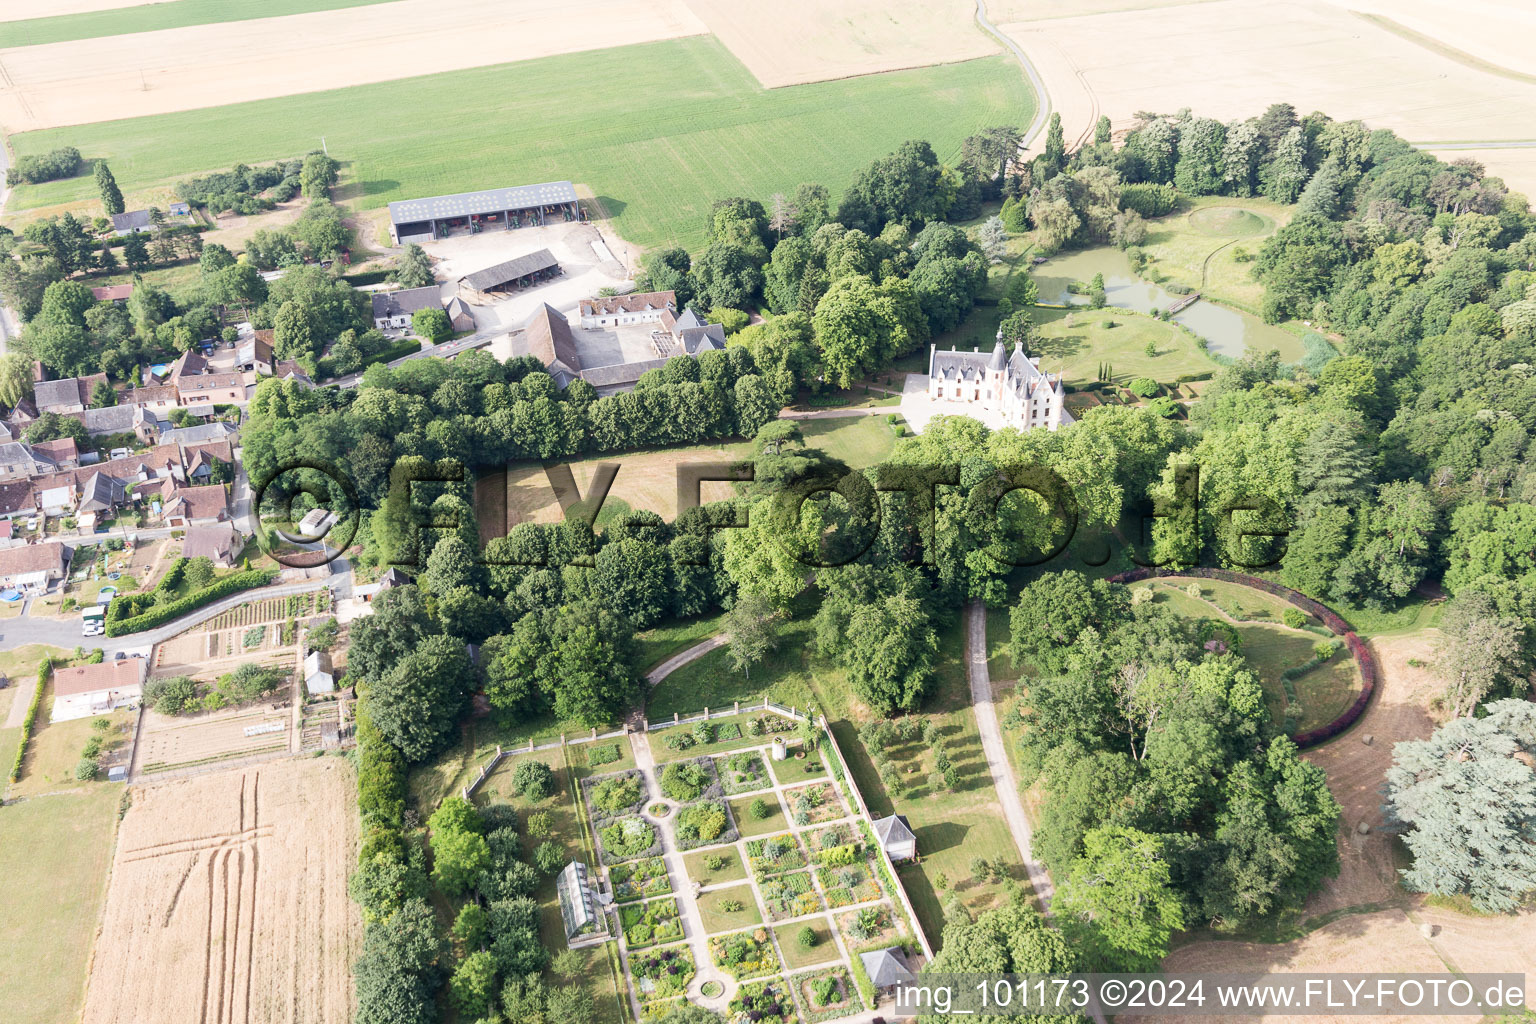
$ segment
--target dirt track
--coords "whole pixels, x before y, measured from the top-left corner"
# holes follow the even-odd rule
[[[360,946],[360,922],[345,885],[357,845],[353,771],[341,759],[327,758],[280,762],[134,790],[134,804],[122,824],[103,923],[94,952],[83,1021],[92,1024],[345,1024],[353,1013],[350,965]]]

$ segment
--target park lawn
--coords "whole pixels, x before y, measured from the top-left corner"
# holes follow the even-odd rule
[[[761,923],[762,918],[751,886],[746,884],[698,895],[697,901],[706,934],[711,935],[743,928]],[[741,902],[742,910],[728,912],[720,909],[722,900],[735,900]]]
[[[1151,280],[1185,285],[1203,294],[1250,309],[1258,309],[1263,299],[1263,286],[1252,277],[1253,260],[1240,261],[1239,248],[1253,257],[1265,239],[1290,220],[1292,208],[1263,199],[1209,196],[1183,202],[1178,211],[1148,222],[1148,237],[1142,248],[1150,258],[1148,269]]]
[[[0,728],[0,772],[6,773],[0,779],[0,793],[3,793],[9,773],[21,740],[22,728]],[[4,711],[0,708],[0,721],[3,721]]]
[[[0,651],[0,673],[11,681],[5,691],[0,691],[0,706],[7,706],[21,682],[35,677],[38,666],[45,655],[60,660],[70,657],[70,653],[61,648],[43,644],[30,644],[11,650]]]
[[[107,158],[122,189],[130,190],[213,169],[301,155],[323,134],[346,166],[340,196],[372,210],[395,200],[529,182],[569,180],[590,186],[621,236],[642,247],[703,245],[710,206],[716,199],[741,195],[764,199],[808,181],[826,184],[834,202],[865,166],[913,137],[929,140],[940,159],[953,164],[966,135],[995,123],[1028,123],[1035,100],[1013,60],[1002,56],[767,90],[713,35],[598,50],[189,111],[25,133],[10,138],[18,156],[74,144],[88,159]],[[16,189],[10,204],[20,210],[94,196],[95,184],[88,175]],[[475,138],[474,147],[443,145],[449,138]],[[508,97],[516,97],[517,117],[506,117]]]
[[[733,819],[737,823],[739,832],[743,838],[751,838],[784,830],[788,825],[781,805],[776,794],[767,793],[754,796],[747,796],[728,801]],[[753,817],[747,810],[756,799],[762,799],[772,812],[765,818],[760,820]]]
[[[790,748],[791,754],[783,761],[773,761],[771,755],[766,758],[776,782],[781,785],[789,786],[826,778],[825,757],[820,753],[809,755],[803,759],[794,755],[800,749],[797,744]]]
[[[636,663],[642,667],[642,672],[648,672],[669,658],[722,631],[724,627],[725,615],[721,614],[703,616],[683,621],[673,621],[636,634]]]
[[[698,713],[703,707],[730,708],[734,701],[755,702],[765,697],[784,705],[802,708],[813,702],[816,675],[827,670],[820,663],[813,665],[812,648],[814,625],[797,611],[797,618],[778,622],[777,648],[745,674],[731,666],[728,647],[721,647],[680,668],[654,686],[647,697],[647,717],[653,721],[677,714],[685,715]],[[758,737],[759,743],[768,743],[769,739]],[[657,750],[658,759],[664,757],[663,751]]]
[[[7,970],[0,971],[0,1005],[5,1005],[5,1019],[12,1024],[50,1024],[77,1019],[83,1002],[86,975],[111,863],[122,787],[104,785],[17,802],[0,810],[0,920],[0,943],[6,951]]]
[[[103,737],[102,754],[127,744],[133,724],[133,714],[123,710],[109,715],[93,716],[56,723],[50,721],[53,699],[50,685],[40,705],[23,761],[21,777],[10,789],[9,797],[34,797],[62,790],[118,789],[119,784],[106,782],[104,771],[94,780],[83,782],[75,779],[74,770],[87,740],[95,734],[92,724],[95,717],[106,717],[114,727]]]
[[[820,449],[854,469],[862,469],[883,463],[888,459],[895,445],[896,437],[882,415],[800,421],[799,426],[807,446]],[[869,404],[899,405],[899,399],[883,399]]]
[[[988,653],[988,673],[993,682],[1016,680],[1021,674],[1014,668],[1006,647],[1011,640],[1010,608],[1006,606],[999,608],[987,608],[986,613],[987,647]]]
[[[940,633],[940,648],[935,683],[919,714],[938,725],[949,758],[961,776],[956,792],[932,788],[932,750],[920,740],[893,748],[890,759],[911,783],[900,796],[887,792],[857,734],[858,727],[875,717],[845,689],[820,695],[840,747],[872,815],[905,814],[916,833],[920,862],[901,865],[898,871],[926,936],[937,945],[944,923],[942,907],[951,894],[959,896],[973,915],[998,904],[1004,898],[1002,882],[981,882],[971,877],[970,863],[977,857],[1004,864],[1010,877],[1022,881],[1025,875],[982,752],[965,671],[965,625],[962,617]]]
[[[1169,384],[1181,375],[1211,372],[1218,367],[1192,335],[1178,326],[1139,313],[1107,307],[1099,310],[1036,307],[1033,316],[1040,329],[1039,352],[1044,366],[1061,373],[1069,384],[1080,385],[1096,381],[1101,363],[1112,365],[1112,379],[1123,386],[1138,377],[1148,377]],[[1156,354],[1148,357],[1145,350],[1149,342],[1153,343]],[[1114,328],[1105,328],[1104,323],[1114,323]]]
[[[569,761],[576,778],[584,778],[594,775],[616,772],[634,768],[635,764],[630,740],[628,736],[621,736],[610,739],[600,740],[592,743],[572,744],[568,747]],[[596,749],[611,747],[616,744],[619,750],[619,760],[593,765],[590,759]]]
[[[779,925],[772,929],[787,970],[792,970],[838,959],[840,955],[836,944],[832,937],[830,925],[823,916],[813,920]],[[809,949],[803,948],[798,940],[801,929],[809,926],[816,936],[816,943]]]
[[[684,866],[689,878],[703,886],[707,886],[746,879],[746,869],[737,848],[733,847],[698,850],[684,855]],[[725,865],[717,870],[710,870],[705,864],[705,859],[718,856],[725,860]]]
[[[1302,712],[1297,719],[1297,729],[1303,731],[1323,726],[1339,717],[1358,696],[1361,687],[1358,669],[1347,649],[1341,646],[1340,652],[1327,662],[1293,680],[1292,685]]]
[[[7,47],[18,47],[186,27],[291,15],[384,3],[389,0],[264,0],[259,6],[240,0],[175,0],[164,2],[3,22],[0,26]]]

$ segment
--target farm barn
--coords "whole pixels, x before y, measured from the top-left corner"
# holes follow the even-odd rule
[[[545,224],[557,219],[572,221],[581,218],[574,186],[569,180],[392,202],[389,206],[391,236],[394,244],[429,241],[463,232],[477,233],[489,226],[506,229]]]
[[[495,293],[531,286],[562,273],[559,263],[548,249],[543,249],[470,273],[459,279],[458,285],[461,296],[467,301],[490,301],[498,297]]]

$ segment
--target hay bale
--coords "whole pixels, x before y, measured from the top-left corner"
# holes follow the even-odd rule
[[[1419,926],[1420,933],[1426,938],[1433,938],[1438,933],[1439,929],[1437,925],[1426,922]]]
[[[1364,734],[1361,739],[1363,744],[1368,746],[1372,745],[1374,738],[1373,734]]]

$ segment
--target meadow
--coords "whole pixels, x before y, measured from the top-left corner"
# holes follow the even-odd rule
[[[18,20],[0,23],[0,34],[7,48],[28,46],[200,25],[242,21],[385,3],[390,0],[265,0],[259,5],[243,0],[172,0],[134,6]]]
[[[807,181],[823,183],[837,196],[868,163],[911,138],[928,138],[941,160],[954,161],[964,136],[986,125],[1029,122],[1035,101],[1015,64],[1003,57],[768,90],[714,37],[702,36],[520,62],[190,111],[25,133],[10,138],[19,156],[74,144],[87,159],[107,158],[123,190],[141,189],[208,170],[289,157],[315,149],[324,135],[330,154],[345,162],[339,197],[366,211],[393,200],[564,178],[590,187],[622,237],[640,246],[702,245],[707,213],[713,200],[741,194],[765,199]],[[89,174],[14,190],[10,208],[19,210],[91,198],[95,187]]]
[[[13,1024],[50,1024],[79,1018],[92,945],[105,893],[122,788],[103,786],[79,792],[57,794],[19,802],[0,810],[0,875],[6,882],[0,889],[0,940],[6,950],[7,969],[0,973],[0,1003],[6,1007],[5,1019]]]

